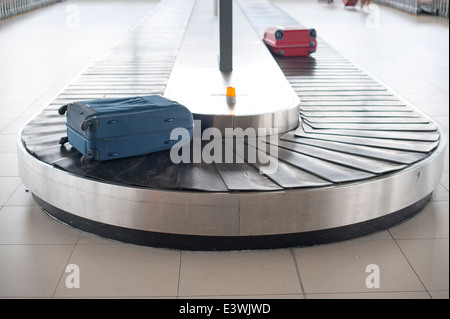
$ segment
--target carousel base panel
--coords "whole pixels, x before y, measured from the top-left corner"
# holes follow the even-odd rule
[[[175,234],[146,231],[115,226],[94,221],[69,213],[57,208],[34,196],[35,201],[50,215],[62,222],[76,228],[99,236],[132,244],[156,247],[189,250],[238,250],[261,249],[272,249],[310,246],[330,243],[353,239],[388,229],[412,217],[421,211],[430,200],[432,193],[412,205],[393,213],[367,221],[340,227],[299,233],[256,236],[202,236]]]

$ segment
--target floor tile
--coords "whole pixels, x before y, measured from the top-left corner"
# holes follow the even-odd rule
[[[14,177],[19,176],[19,173],[17,155],[14,153],[0,153],[0,177]]]
[[[70,272],[63,274],[55,294],[55,298],[75,297],[79,296],[88,297],[176,297],[177,293],[179,269],[180,265],[180,252],[168,250],[122,244],[120,245],[77,245],[68,263],[78,265],[80,273],[80,288],[68,288],[66,284]]]
[[[37,205],[33,198],[32,194],[28,190],[25,186],[25,185],[21,184],[8,200],[5,204],[5,206],[35,206]]]
[[[437,87],[443,90],[449,91],[449,78],[444,75],[440,75],[431,75],[427,76],[427,79]]]
[[[42,211],[40,207],[36,206],[4,206],[0,212],[0,244],[4,245],[19,244],[27,245],[48,244],[70,244],[75,245],[80,235],[81,231],[63,224],[52,218]]]
[[[21,128],[32,118],[30,117],[24,117],[20,116],[12,120],[8,120],[8,122],[2,127],[0,121],[0,133],[2,134],[9,135],[15,139],[16,139],[16,136]]]
[[[441,185],[447,190],[449,190],[450,189],[449,184],[449,175],[448,170],[446,173],[445,171],[441,180]]]
[[[449,291],[447,290],[445,291],[429,291],[429,295],[430,294],[432,299],[449,299]]]
[[[42,92],[31,92],[21,93],[23,94],[18,93],[14,94],[6,93],[5,92],[9,91],[8,87],[7,87],[3,89],[2,93],[2,97],[0,105],[1,105],[0,110],[4,107],[13,108],[24,108],[32,106],[34,102],[39,96]]]
[[[393,238],[392,237],[388,230],[382,230],[384,231],[380,231],[361,237],[357,239],[360,240],[376,240],[385,239],[389,240]]]
[[[17,147],[17,140],[15,135],[5,134],[0,134],[0,153],[16,153]]]
[[[438,94],[437,92],[428,93],[418,92],[412,92],[407,93],[409,94],[404,96],[409,102],[418,107],[424,112],[431,115],[437,113],[436,109],[432,107],[431,108],[427,107],[430,105],[433,106],[437,104],[444,104],[449,105],[449,97],[448,92],[442,91]]]
[[[21,181],[19,177],[1,177],[0,175],[0,206],[4,205],[13,195],[21,184]],[[1,210],[0,213],[1,215]]]
[[[449,290],[449,239],[416,239],[414,240],[397,240],[398,244],[404,254],[417,274],[427,290]]]
[[[4,119],[14,119],[22,114],[28,107],[14,107],[2,106],[0,109],[0,111],[4,113],[3,116]]]
[[[103,245],[119,244],[123,244],[122,242],[110,239],[97,236],[97,235],[84,232],[82,232],[79,239],[77,243],[79,245],[98,245],[105,244]]]
[[[0,118],[0,132],[1,132],[11,123],[11,119],[4,118]]]
[[[345,242],[313,247],[295,249],[295,254],[304,288],[306,294],[315,293],[347,293],[364,292],[421,291],[425,290],[423,286],[395,242],[391,240],[375,240],[371,241],[354,240]],[[365,280],[369,280],[369,287],[371,287],[372,275],[376,275],[375,271],[366,267],[370,265],[377,265],[379,270],[379,287],[368,288]]]
[[[356,293],[334,294],[307,294],[306,298],[309,299],[431,299],[430,295],[426,292],[381,292],[379,293]]]
[[[432,195],[431,201],[449,201],[450,197],[449,196],[449,191],[441,184],[440,183],[434,191]]]
[[[214,252],[194,252],[184,251],[182,255],[180,277],[179,296],[232,296],[290,294],[301,294],[301,288],[290,250],[286,250]]]
[[[51,298],[56,288],[74,247],[73,245],[0,245],[0,254],[1,258],[0,267],[0,297],[19,298]]]
[[[389,231],[395,239],[406,239],[445,238],[449,238],[449,201],[431,201],[422,211],[410,219],[395,227],[390,228]]]
[[[449,115],[447,114],[445,115],[437,115],[433,116],[433,118],[441,127],[447,134],[448,136],[449,126]],[[444,109],[444,107],[441,107],[441,109]],[[448,107],[447,110],[448,112]]]

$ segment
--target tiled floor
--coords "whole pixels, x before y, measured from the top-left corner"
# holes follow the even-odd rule
[[[198,297],[289,298],[449,298],[449,171],[447,162],[442,180],[428,206],[417,216],[394,228],[359,239],[321,246],[263,251],[197,252],[160,249],[130,245],[103,239],[66,226],[51,218],[37,207],[19,179],[15,145],[17,130],[28,119],[37,112],[121,34],[131,27],[155,5],[157,1],[98,1],[76,0],[57,4],[0,23],[0,290],[0,298],[35,297],[39,298],[104,297],[151,298],[155,297],[186,298]],[[357,9],[344,9],[340,3],[329,4],[312,0],[274,0],[278,5],[304,24],[316,28],[320,36],[331,45],[413,103],[440,124],[448,139],[449,121],[449,35],[448,20],[418,17],[380,6],[379,24],[365,23],[371,14]],[[71,273],[64,271],[69,264],[78,265],[80,272],[80,288],[66,288]],[[371,263],[379,266],[380,288],[366,288],[366,281],[372,273],[365,270]],[[76,5],[79,15],[78,28],[66,20],[75,11],[69,5]]]

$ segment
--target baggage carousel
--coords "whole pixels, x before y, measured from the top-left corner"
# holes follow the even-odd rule
[[[103,162],[81,163],[81,154],[68,144],[61,146],[58,141],[66,134],[65,119],[56,112],[61,105],[71,102],[91,99],[155,94],[170,96],[177,93],[174,77],[186,45],[190,26],[197,20],[204,24],[214,18],[194,19],[204,1],[163,0],[109,50],[81,74],[22,129],[17,139],[20,176],[38,203],[48,214],[69,225],[103,237],[140,245],[193,250],[261,249],[315,245],[350,239],[387,229],[415,215],[424,208],[441,179],[444,161],[445,137],[436,123],[393,92],[385,85],[344,57],[319,38],[317,52],[310,56],[287,58],[273,56],[264,48],[274,71],[283,75],[281,80],[287,93],[286,107],[269,103],[269,108],[255,108],[249,113],[233,107],[216,113],[210,103],[193,114],[209,127],[222,126],[240,127],[236,123],[250,123],[245,128],[276,128],[275,133],[257,137],[260,143],[255,146],[246,139],[244,152],[239,151],[237,138],[230,143],[224,138],[220,140],[222,160],[210,161],[194,155],[211,146],[210,141],[195,137],[191,144],[189,162],[174,163],[168,151]],[[238,0],[234,9],[239,23],[249,23],[255,39],[262,39],[265,28],[274,25],[299,25],[290,16],[268,1]],[[230,164],[224,158],[230,151],[234,160]],[[276,163],[277,170],[269,170],[266,163]]]

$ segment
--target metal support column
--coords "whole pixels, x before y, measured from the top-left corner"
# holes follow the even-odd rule
[[[220,30],[220,48],[219,65],[220,71],[224,72],[228,72],[232,71],[233,67],[233,63],[232,58],[233,48],[232,44],[233,40],[232,14],[233,8],[233,0],[220,0],[219,16]]]

